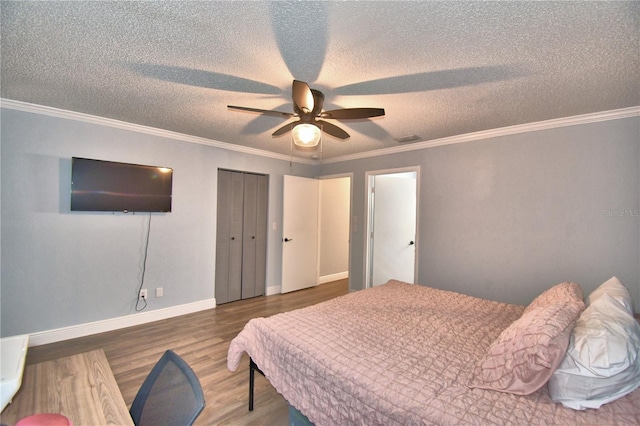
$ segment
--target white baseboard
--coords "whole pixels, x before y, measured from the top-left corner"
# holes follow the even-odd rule
[[[318,284],[322,284],[342,279],[345,279],[349,277],[348,271],[322,276],[318,278]],[[282,293],[281,285],[274,286],[270,286],[266,287],[265,295],[268,296],[274,295]]]
[[[187,314],[214,308],[216,307],[216,302],[214,298],[196,302],[165,308],[104,320],[38,332],[29,335],[29,346],[37,346],[100,333],[156,321]]]
[[[349,277],[349,275],[348,271],[344,271],[344,272],[337,273],[323,276],[319,277],[319,282],[317,283],[322,284],[342,279],[345,279]]]

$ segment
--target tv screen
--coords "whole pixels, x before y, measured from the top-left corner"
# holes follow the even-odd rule
[[[170,212],[172,197],[172,169],[168,168],[72,157],[71,211],[112,211],[135,212]]]

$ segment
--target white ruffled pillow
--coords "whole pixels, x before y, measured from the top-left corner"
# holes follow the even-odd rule
[[[578,318],[565,356],[549,380],[548,386],[551,398],[567,407],[579,410],[590,408],[598,408],[603,404],[613,401],[633,391],[640,386],[640,325],[619,298],[620,292],[615,291],[614,297],[603,291],[595,297],[589,297],[590,304]]]
[[[623,305],[628,312],[633,316],[634,313],[632,299],[628,289],[621,283],[617,277],[614,276],[603,283],[589,295],[586,304],[588,305],[596,301],[600,297],[605,294],[607,294],[614,299]]]

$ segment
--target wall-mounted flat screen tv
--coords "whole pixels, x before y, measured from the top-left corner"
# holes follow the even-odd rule
[[[172,202],[172,178],[173,172],[171,168],[115,162],[73,157],[72,162],[71,211],[107,211],[138,212],[171,212]]]

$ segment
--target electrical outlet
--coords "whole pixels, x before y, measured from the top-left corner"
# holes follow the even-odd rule
[[[139,300],[147,299],[147,289],[141,289],[139,295]]]

